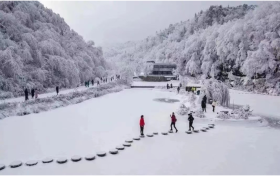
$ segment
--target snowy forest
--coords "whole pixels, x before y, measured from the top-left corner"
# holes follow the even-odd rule
[[[85,42],[83,38],[69,27],[62,18],[51,10],[45,7],[39,2],[8,2],[2,1],[0,4],[0,94],[3,98],[23,94],[23,88],[26,87],[30,88],[34,87],[42,91],[55,86],[66,87],[75,87],[81,83],[99,77],[105,76],[108,65],[103,57],[102,48],[94,46],[94,41]]]
[[[151,36],[141,41],[131,41],[121,44],[110,45],[103,48],[105,59],[112,63],[117,68],[129,67],[137,74],[141,73],[145,67],[145,62],[152,60],[156,62],[172,63],[176,63],[178,67],[177,72],[182,76],[188,76],[197,79],[204,79],[215,78],[226,83],[232,87],[276,95],[280,95],[280,73],[279,69],[280,59],[280,2],[264,2],[257,6],[242,5],[235,7],[212,6],[207,10],[196,13],[193,18],[186,21],[175,24],[170,24],[169,27],[161,31],[157,31],[155,36]]]

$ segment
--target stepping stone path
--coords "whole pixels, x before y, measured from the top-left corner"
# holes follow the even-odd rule
[[[30,160],[32,161],[27,161],[25,164],[28,166],[33,166],[37,164],[39,162],[35,160]]]
[[[132,146],[131,145],[130,143],[124,143],[123,146],[128,147]]]
[[[187,134],[192,134],[192,131],[186,131]]]
[[[127,140],[124,142],[131,143],[134,141],[132,140]]]
[[[100,151],[102,152],[98,152],[97,155],[97,156],[102,157],[106,156],[106,152]]]
[[[5,165],[1,164],[0,165],[0,170],[1,170],[5,169]]]
[[[113,153],[113,155],[118,153],[118,150],[114,149],[113,149],[109,151],[112,155]]]
[[[10,165],[11,168],[16,168],[21,166],[22,164],[22,162],[20,161],[13,161]]]
[[[158,135],[158,132],[153,132],[154,135]]]
[[[166,132],[162,132],[162,135],[168,135],[168,133]]]
[[[53,159],[51,158],[46,158],[42,160],[42,163],[49,163],[53,162]]]
[[[153,137],[153,134],[149,134],[146,136],[150,137]]]
[[[125,147],[123,146],[117,146],[116,149],[120,150],[124,150]]]
[[[82,161],[80,160],[83,159],[79,156],[75,155],[76,156],[72,156],[71,160],[74,162]]]
[[[62,164],[66,163],[67,162],[67,158],[59,158],[58,160],[57,158],[57,163]]]
[[[134,140],[140,140],[140,137],[136,137],[134,138],[132,139]]]
[[[85,159],[89,161],[94,160],[95,159],[95,155],[90,154],[86,156]]]

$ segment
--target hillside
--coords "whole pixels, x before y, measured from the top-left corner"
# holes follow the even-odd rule
[[[23,87],[33,87],[38,88],[42,93],[48,88],[54,87],[58,85],[61,87],[74,87],[87,80],[104,75],[107,65],[103,57],[102,49],[94,46],[94,41],[85,42],[83,38],[69,27],[61,17],[45,7],[39,2],[2,2],[0,4],[0,98],[19,95],[23,93]]]
[[[129,42],[104,48],[104,57],[109,61],[121,61],[114,66],[121,67],[125,65],[129,65],[133,68],[135,72],[140,73],[146,60],[153,60],[157,62],[175,62],[179,66],[178,71],[181,76],[190,76],[205,79],[213,77],[239,88],[280,95],[280,76],[279,68],[280,60],[280,30],[279,26],[280,18],[280,2],[267,2],[259,5],[258,7],[245,5],[234,7],[211,6],[207,11],[195,14],[193,19],[183,22],[175,24],[171,24],[168,28],[156,33],[156,35],[148,37],[141,41]]]

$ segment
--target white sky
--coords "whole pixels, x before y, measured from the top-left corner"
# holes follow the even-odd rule
[[[199,2],[201,1],[184,1],[186,2],[178,1],[156,1],[150,2],[144,1],[140,2],[132,1],[108,1],[104,2],[98,1],[39,1],[47,7],[51,9],[62,17],[70,27],[80,34],[86,40],[92,40],[99,46],[111,43],[115,43],[124,42],[132,40],[140,40],[156,33],[154,32],[167,28],[171,24],[193,18],[194,14],[202,10],[208,9],[211,5],[234,6],[246,3],[247,4],[258,4],[258,2],[247,2],[237,1],[233,2],[227,1],[217,1],[213,2],[209,1]]]

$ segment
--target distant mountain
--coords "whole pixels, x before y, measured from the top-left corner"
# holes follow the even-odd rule
[[[59,84],[62,87],[74,87],[87,80],[104,75],[107,65],[103,57],[103,53],[101,48],[94,46],[94,41],[85,42],[81,36],[71,29],[59,15],[52,12],[52,10],[46,8],[40,3],[35,1],[31,2],[24,1],[16,2],[1,1],[0,4],[0,96],[6,92],[11,92],[15,95],[21,94],[25,86],[38,88],[42,91],[50,87],[54,87]]]
[[[280,73],[279,69],[280,61],[280,2],[266,2],[256,6],[249,6],[245,4],[240,6],[234,7],[211,6],[208,10],[195,14],[193,19],[183,22],[175,24],[171,24],[167,29],[157,32],[155,36],[151,36],[141,41],[129,42],[104,48],[104,58],[109,61],[114,61],[115,66],[120,67],[124,65],[130,65],[135,72],[139,73],[147,60],[153,60],[157,62],[174,62],[179,66],[178,71],[181,76],[190,76],[205,79],[213,77],[229,84],[250,90],[257,90],[261,92],[269,92],[273,94],[280,94]]]

